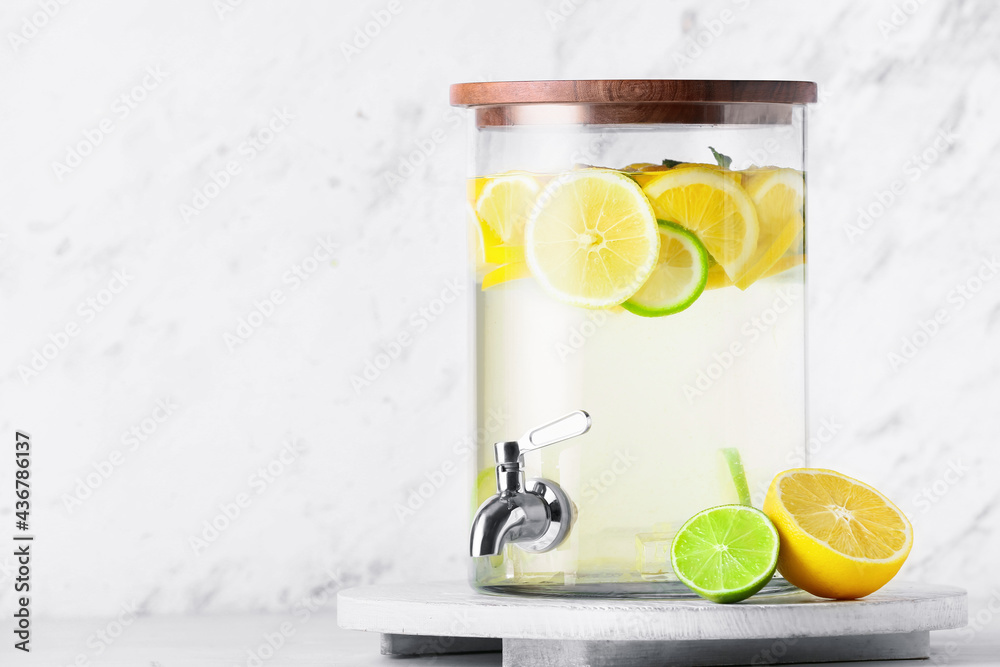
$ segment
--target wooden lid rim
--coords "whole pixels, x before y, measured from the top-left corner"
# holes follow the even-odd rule
[[[570,80],[479,82],[453,84],[450,89],[450,101],[452,105],[466,107],[531,104],[634,104],[683,102],[690,103],[737,103],[802,104],[817,102],[817,86],[815,82],[798,81],[754,80],[626,79],[622,80]]]

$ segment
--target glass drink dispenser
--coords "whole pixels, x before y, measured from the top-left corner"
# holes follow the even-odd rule
[[[467,83],[451,87],[451,103],[473,111],[467,214],[475,279],[475,409],[479,436],[471,514],[472,585],[488,591],[554,595],[668,596],[689,594],[671,572],[669,550],[673,533],[696,512],[720,504],[750,502],[759,507],[771,478],[786,468],[806,465],[805,340],[805,105],[816,100],[816,84],[805,82],[658,80],[606,80]],[[777,578],[769,590],[787,585]]]

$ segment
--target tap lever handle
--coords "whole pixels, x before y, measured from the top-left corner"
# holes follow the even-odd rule
[[[524,434],[518,442],[521,451],[526,452],[556,443],[585,434],[591,428],[591,419],[588,413],[582,410],[578,410],[549,423],[535,428]]]

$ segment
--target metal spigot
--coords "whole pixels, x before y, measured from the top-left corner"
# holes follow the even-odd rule
[[[548,480],[538,479],[525,480],[524,465],[524,453],[584,434],[590,429],[591,421],[589,414],[583,411],[576,411],[554,421],[529,431],[516,441],[494,443],[496,465],[497,494],[486,501],[479,507],[472,523],[470,552],[472,557],[499,555],[506,543],[512,543],[529,552],[540,553],[555,549],[567,535],[571,519],[571,504],[567,496],[557,484]]]

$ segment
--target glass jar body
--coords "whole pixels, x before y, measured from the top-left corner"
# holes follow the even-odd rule
[[[568,537],[553,551],[533,554],[509,543],[499,556],[472,558],[471,581],[481,589],[518,593],[658,596],[688,594],[672,573],[669,554],[672,536],[689,517],[711,506],[747,501],[734,474],[733,452],[743,464],[751,503],[759,507],[775,473],[806,464],[804,106],[798,105],[713,105],[723,122],[596,123],[589,105],[493,109],[492,113],[532,115],[539,122],[509,125],[476,124],[468,189],[471,263],[475,268],[475,409],[478,438],[472,512],[496,492],[493,445],[575,409],[589,411],[594,425],[585,436],[526,455],[526,476],[555,481],[570,498],[574,513]],[[570,302],[547,280],[543,259],[531,260],[533,231],[550,202],[565,194],[567,178],[580,173],[619,175],[649,199],[657,220],[674,211],[672,223],[688,229],[708,251],[706,284],[683,310],[663,315],[637,314],[628,302],[594,307]],[[720,265],[728,243],[748,242],[751,235],[737,223],[713,227],[703,221],[711,217],[757,216],[753,250],[741,264]],[[667,173],[688,185],[678,190],[683,206],[665,207],[653,183]],[[602,215],[584,210],[584,219]]]

